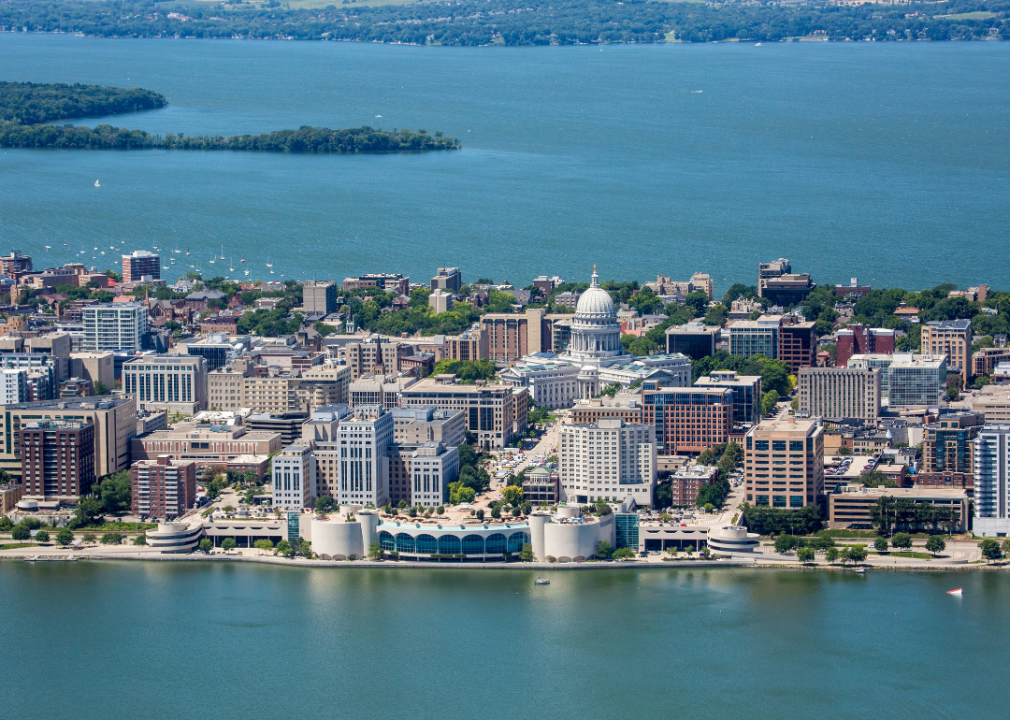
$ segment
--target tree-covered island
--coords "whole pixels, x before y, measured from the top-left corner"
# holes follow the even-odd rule
[[[168,104],[166,98],[158,93],[141,88],[123,88],[77,84],[17,82],[0,81],[0,121],[28,125],[78,118],[131,113],[161,108]]]

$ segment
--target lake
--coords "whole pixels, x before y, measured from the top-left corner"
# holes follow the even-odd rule
[[[160,111],[111,119],[118,126],[163,132],[236,134],[312,125],[439,130],[462,139],[463,151],[414,155],[346,157],[151,151],[117,152],[7,150],[0,155],[0,249],[29,251],[43,267],[77,259],[100,268],[118,267],[118,248],[192,251],[165,273],[172,280],[193,265],[207,274],[336,279],[376,270],[402,272],[423,282],[440,266],[460,265],[468,282],[483,276],[525,284],[541,272],[586,281],[595,262],[604,278],[648,280],[660,272],[685,279],[698,270],[713,275],[719,295],[734,281],[755,282],[756,263],[784,256],[818,282],[847,282],[851,275],[876,286],[923,287],[946,281],[1010,288],[1010,265],[980,262],[1007,249],[1006,217],[1010,216],[1010,43],[812,43],[503,48],[438,48],[340,43],[104,39],[0,33],[0,79],[141,86],[166,94],[171,105]],[[208,263],[223,248],[229,262]]]
[[[549,573],[550,586],[533,586],[534,573],[524,571],[312,569],[186,562],[42,564],[0,562],[0,640],[5,718],[60,720],[100,715],[133,718],[301,718],[437,718],[445,720],[480,718],[677,718],[713,720],[748,718],[1006,718],[1004,654],[1010,640],[1010,576],[1005,572],[870,573],[725,569],[559,571]],[[963,586],[963,598],[947,596],[946,589]]]

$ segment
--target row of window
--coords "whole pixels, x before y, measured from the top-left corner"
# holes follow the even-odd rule
[[[507,537],[501,533],[495,533],[485,538],[479,535],[473,534],[460,538],[454,535],[445,535],[439,538],[424,534],[414,537],[406,533],[399,533],[394,536],[389,531],[381,531],[379,535],[380,546],[385,551],[395,551],[400,553],[426,555],[435,554],[462,554],[473,555],[515,553],[521,552],[524,545],[530,543],[530,535],[525,532],[515,532]]]

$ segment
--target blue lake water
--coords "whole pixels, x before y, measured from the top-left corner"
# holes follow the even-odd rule
[[[1006,718],[1005,655],[1010,636],[1010,576],[1006,573],[840,573],[738,570],[566,571],[550,573],[550,586],[533,586],[535,574],[521,571],[313,569],[179,563],[84,563],[61,565],[0,562],[0,671],[4,680],[3,719],[73,720],[91,716],[239,720],[251,718],[458,719],[534,718],[818,719]],[[962,598],[947,596],[945,590],[963,586]]]
[[[485,276],[525,283],[541,272],[585,280],[595,262],[606,280],[709,271],[721,292],[733,281],[754,282],[757,262],[785,255],[820,282],[847,282],[851,275],[878,286],[922,287],[945,281],[1010,287],[1010,265],[986,260],[1005,254],[1010,203],[1010,43],[691,45],[492,49],[424,48],[373,44],[92,39],[52,35],[0,34],[0,77],[13,80],[58,81],[146,87],[164,93],[172,104],[162,111],[113,119],[119,125],[157,132],[247,134],[308,124],[439,130],[463,139],[463,151],[418,155],[333,157],[181,152],[6,151],[0,154],[0,249],[19,248],[52,263],[80,258],[102,267],[113,266],[111,246],[193,250],[189,260],[210,274],[221,273],[206,261],[220,250],[257,276],[273,261],[277,277],[334,277],[373,271],[400,271],[424,281],[438,265],[462,265],[465,280]]]

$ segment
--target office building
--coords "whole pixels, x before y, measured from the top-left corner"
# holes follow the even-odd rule
[[[1010,535],[1010,424],[986,424],[974,440],[974,513],[973,532],[984,537],[1005,536]]]
[[[302,283],[303,300],[301,305],[307,314],[325,316],[337,312],[337,291],[336,284],[331,281],[317,281],[309,280]]]
[[[801,368],[814,366],[816,362],[817,348],[816,324],[812,322],[794,322],[793,316],[785,317],[779,329],[779,340],[778,359],[787,363],[790,367],[790,372],[795,375]]]
[[[779,350],[779,334],[782,317],[777,315],[763,315],[756,320],[736,321],[728,323],[726,330],[728,337],[728,352],[732,355],[745,358],[760,354],[772,359],[777,359]]]
[[[601,500],[610,501],[622,501],[630,497],[639,505],[651,505],[656,478],[657,443],[654,428],[646,424],[626,425],[623,420],[610,418],[586,425],[563,424],[560,431],[558,454],[562,501],[584,504]]]
[[[131,465],[131,513],[145,519],[152,518],[171,520],[182,516],[196,504],[196,463],[189,461],[173,462],[169,455],[162,455],[152,461],[137,461]]]
[[[453,294],[440,290],[433,290],[428,297],[428,305],[436,315],[446,312],[452,309],[453,303]]]
[[[318,408],[312,411],[310,416],[300,427],[301,434],[300,441],[309,444],[313,447],[325,443],[334,443],[338,442],[337,431],[340,420],[350,414],[351,410],[347,404],[337,404]]]
[[[728,388],[695,388],[665,388],[643,391],[643,423],[655,427],[655,440],[660,455],[698,454],[719,444],[728,442],[733,425],[734,409],[734,391]]]
[[[983,415],[986,424],[1010,424],[1010,386],[988,385],[982,388],[979,394],[972,399],[972,411]]]
[[[457,480],[459,472],[459,456],[457,447],[447,447],[438,441],[429,441],[420,445],[411,453],[410,468],[412,479],[410,504],[428,507],[438,507],[448,502],[449,497],[448,486]]]
[[[276,414],[264,413],[254,413],[247,416],[244,421],[244,425],[249,431],[269,434],[276,433],[280,436],[282,447],[297,443],[302,437],[303,433],[302,428],[309,418],[307,414],[302,412],[285,412]]]
[[[44,400],[59,397],[59,374],[57,368],[57,359],[47,354],[20,352],[9,352],[0,354],[0,369],[7,370],[24,370],[29,397],[24,400]],[[1,342],[7,338],[0,338]]]
[[[31,391],[28,382],[28,373],[27,369],[3,368],[0,372],[0,405],[6,405],[24,402],[30,400]]]
[[[96,479],[95,456],[95,425],[91,422],[72,420],[38,420],[24,425],[20,432],[21,478],[24,486],[24,496],[28,498],[49,500],[76,501],[79,497],[90,494]]]
[[[699,377],[694,386],[701,388],[725,388],[732,391],[733,414],[733,424],[759,423],[762,416],[762,376],[740,376],[734,371],[713,371],[709,376]]]
[[[160,256],[149,251],[139,250],[131,253],[122,255],[122,269],[123,283],[135,283],[145,279],[157,280],[161,279],[161,271]]]
[[[670,327],[666,331],[666,353],[682,353],[694,360],[713,355],[720,349],[722,334],[722,328],[718,326],[706,325],[701,320],[696,320],[683,325]]]
[[[499,373],[500,380],[515,387],[523,387],[528,389],[530,396],[536,404],[551,409],[559,409],[571,407],[580,396],[579,377],[580,367],[572,363],[543,358],[533,355],[525,358]]]
[[[444,290],[451,294],[459,294],[462,287],[462,281],[460,269],[456,267],[437,268],[437,274],[431,279],[430,288],[432,291],[439,290]]]
[[[243,408],[243,388],[246,375],[244,371],[229,369],[233,366],[227,366],[207,373],[207,392],[209,409],[223,411],[236,411]]]
[[[551,506],[556,505],[561,501],[560,486],[560,476],[558,472],[554,472],[543,466],[539,466],[526,471],[522,482],[523,500],[530,502],[533,507]]]
[[[93,426],[92,434],[94,447],[92,455],[95,475],[100,477],[128,468],[130,461],[130,441],[136,434],[137,425],[136,418],[137,409],[135,399],[107,396],[76,400],[52,399],[7,405],[0,416],[0,467],[11,475],[20,477],[22,469],[21,443],[20,436],[23,428],[30,423],[48,421],[64,421]]]
[[[69,367],[69,376],[86,380],[91,384],[92,392],[99,395],[106,394],[115,387],[115,380],[114,355],[110,352],[94,352],[76,352],[70,354]],[[98,392],[103,388],[105,392]]]
[[[138,351],[143,349],[143,336],[148,332],[149,322],[147,309],[139,303],[131,303],[99,304],[88,306],[83,309],[84,336],[81,349],[87,351],[128,350]]]
[[[207,408],[207,379],[206,362],[202,357],[185,355],[146,355],[124,363],[122,371],[124,394],[136,396],[139,410],[163,409],[175,414],[192,415]]]
[[[603,396],[586,400],[579,400],[572,408],[571,420],[573,424],[594,424],[605,418],[620,418],[627,424],[641,424],[643,420],[643,408],[642,397],[639,392],[619,392],[612,396]]]
[[[974,454],[975,440],[984,423],[983,415],[976,413],[956,413],[948,415],[942,415],[933,422],[924,425],[923,453],[920,471],[914,477],[916,487],[940,487],[972,489],[974,484]]]
[[[525,389],[502,384],[468,385],[459,384],[455,377],[436,376],[421,381],[401,392],[403,407],[422,406],[435,406],[441,409],[453,411],[463,410],[466,415],[467,431],[476,435],[479,447],[485,449],[499,449],[506,446],[517,436],[522,434],[527,428],[527,393]]]
[[[785,307],[800,304],[805,298],[816,286],[810,280],[809,274],[795,274],[791,272],[791,266],[788,259],[782,258],[771,262],[759,264],[758,291],[758,296],[770,299],[773,304]]]
[[[243,387],[242,402],[243,406],[257,413],[280,414],[291,412],[297,413],[304,412],[305,408],[299,399],[297,390],[301,381],[297,375],[287,374],[280,374],[271,376],[247,376],[243,378]]]
[[[404,407],[391,410],[394,424],[394,443],[405,445],[419,445],[429,442],[437,442],[449,447],[455,447],[464,443],[466,439],[466,413],[462,410],[446,410],[431,406]]]
[[[960,374],[966,387],[971,376],[972,368],[972,348],[973,338],[970,320],[957,320],[933,321],[922,325],[921,336],[921,353],[935,356],[946,355],[948,371]]]
[[[330,405],[347,403],[349,398],[349,390],[351,371],[347,366],[328,363],[302,370],[295,388],[295,396],[300,407],[309,412],[316,408]]]
[[[371,273],[352,278],[346,278],[343,282],[343,289],[348,290],[375,287],[387,292],[394,291],[402,295],[409,295],[409,278],[397,273]]]
[[[204,467],[220,467],[239,472],[251,470],[262,476],[269,463],[270,455],[284,448],[280,433],[251,430],[244,426],[218,426],[193,423],[182,423],[169,430],[158,430],[132,439],[131,447],[133,460],[153,460],[162,455],[169,455],[173,461],[191,460]]]
[[[889,368],[888,381],[889,406],[893,407],[900,406],[917,406],[936,407],[945,401],[947,370],[946,357],[921,356],[917,357],[912,354],[896,354]]]
[[[890,393],[890,367],[895,358],[895,354],[887,354],[875,353],[873,354],[858,354],[850,356],[845,366],[840,364],[836,367],[847,367],[852,369],[867,370],[876,369],[880,371],[880,393],[882,405],[889,403]]]
[[[385,505],[389,499],[389,468],[388,449],[393,443],[393,415],[379,406],[363,406],[355,409],[352,415],[341,421],[338,431],[340,449],[338,494],[334,497],[342,505],[364,505],[371,502],[376,508]]]
[[[446,336],[443,341],[442,358],[450,360],[466,360],[471,361],[489,359],[489,352],[487,340],[487,336],[482,333],[478,326],[461,332],[458,336]]]
[[[764,421],[748,432],[744,442],[745,464],[746,501],[751,504],[793,509],[815,505],[824,489],[824,459],[823,429],[818,421],[791,419]]]
[[[836,332],[836,351],[835,366],[840,367],[846,367],[850,359],[855,355],[889,355],[895,353],[895,333],[894,329],[868,328],[860,324],[850,324]]]
[[[967,531],[967,520],[970,501],[965,491],[959,489],[911,488],[890,488],[849,486],[827,496],[828,528],[873,529],[872,510],[883,497],[893,498],[897,502],[909,502],[918,505],[928,505],[935,509],[949,509],[951,521],[940,526],[955,534]],[[930,521],[913,520],[907,530],[912,532],[936,530],[937,525]],[[979,532],[976,518],[975,534],[984,534]]]
[[[56,372],[56,381],[61,381],[73,375],[69,371],[69,363],[71,355],[72,341],[70,334],[63,332],[54,332],[34,337],[24,338],[26,352],[36,355],[48,356],[52,358]]]
[[[251,336],[230,336],[219,333],[212,333],[206,337],[185,344],[185,351],[188,355],[203,357],[206,361],[207,372],[211,372],[226,367],[234,361],[242,357],[252,350]]]
[[[1010,347],[1005,347],[1001,348],[981,348],[973,352],[972,359],[972,373],[974,377],[988,376],[992,374],[998,364],[1005,362],[1010,362]]]
[[[306,444],[294,444],[286,447],[272,458],[272,507],[280,509],[297,511],[313,506],[316,495],[316,460],[310,447]]]
[[[819,367],[815,368],[802,368],[798,375],[799,410],[809,415],[833,420],[858,419],[874,425],[880,413],[880,369],[833,368]]]
[[[361,405],[380,405],[386,409],[401,407],[401,393],[406,389],[412,386],[417,382],[417,378],[413,376],[392,376],[378,375],[362,377],[350,383],[349,388],[349,404],[353,407]]]
[[[355,342],[347,343],[341,349],[339,354],[351,371],[350,381],[354,381],[364,376],[377,375],[394,375],[400,372],[399,360],[401,356],[413,354],[413,350],[407,346],[395,341],[385,341],[377,337]]]

